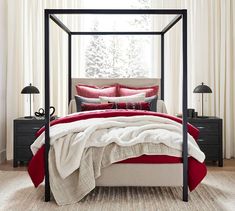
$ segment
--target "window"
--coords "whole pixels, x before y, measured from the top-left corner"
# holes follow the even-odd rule
[[[153,77],[153,64],[152,60],[153,48],[153,36],[143,35],[111,35],[88,35],[80,37],[80,44],[81,48],[80,57],[80,77],[99,78],[128,78],[132,77],[136,78],[145,77]],[[81,19],[81,27],[82,31],[150,31],[152,28],[152,19],[147,15],[93,15],[86,16],[84,15]],[[151,1],[149,0],[124,0],[126,1],[115,1],[117,5],[120,2],[120,7],[131,8],[149,8]],[[83,3],[84,8],[104,8],[114,2],[109,0],[93,1],[95,0],[84,0]],[[111,4],[109,8],[113,8]],[[102,7],[102,4],[106,6]]]

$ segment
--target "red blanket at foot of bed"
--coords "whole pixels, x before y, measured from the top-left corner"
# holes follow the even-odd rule
[[[119,116],[126,116],[147,115],[158,116],[171,119],[177,122],[182,123],[181,119],[165,114],[146,111],[124,110],[109,110],[105,111],[99,111],[90,113],[83,113],[75,115],[69,116],[55,120],[55,121],[51,122],[51,126],[56,124],[67,123],[86,119],[95,118],[99,118]],[[31,178],[33,183],[36,187],[43,182],[45,173],[44,164],[44,158],[45,148],[43,145],[33,157],[30,162],[28,168],[28,172]],[[189,156],[189,169],[188,173],[189,179],[188,185],[191,192],[196,187],[202,180],[206,176],[207,170],[205,164],[199,162],[193,158]],[[177,157],[168,156],[160,155],[143,155],[136,158],[127,159],[118,163],[159,163],[157,164],[164,163],[182,163],[182,159]],[[198,138],[199,132],[196,128],[189,124],[188,127],[188,132],[196,139]],[[37,132],[38,136],[45,131],[44,127]]]

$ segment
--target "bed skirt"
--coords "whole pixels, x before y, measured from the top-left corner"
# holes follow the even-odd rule
[[[169,164],[113,164],[106,168],[102,169],[100,177],[96,181],[96,186],[154,186],[183,186],[183,163],[171,163]]]

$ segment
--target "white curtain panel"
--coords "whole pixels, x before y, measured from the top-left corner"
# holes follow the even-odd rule
[[[29,115],[29,100],[28,96],[19,94],[23,87],[29,85],[30,82],[40,90],[40,95],[33,95],[33,111],[35,111],[41,107],[44,107],[44,8],[80,8],[80,1],[74,0],[26,0],[22,1],[14,0],[7,0],[8,14],[8,51],[7,74],[7,107],[6,111],[7,117],[7,158],[8,160],[13,158],[13,119],[21,116],[25,116]],[[66,33],[61,30],[52,20],[50,23],[50,36],[51,44],[50,49],[51,73],[50,77],[51,93],[51,103],[56,109],[56,114],[59,116],[66,115],[68,107],[67,98],[67,86],[68,78],[67,73],[68,55],[67,50],[68,46],[67,41],[68,37]],[[74,22],[74,18],[70,17],[60,17],[66,25],[68,23],[73,27],[78,27],[80,23]],[[73,50],[74,55],[79,55],[78,52],[79,48],[78,47]],[[79,64],[78,58],[75,63],[77,68]],[[78,40],[76,40],[74,44],[78,45]]]
[[[235,33],[234,29],[235,19],[234,15],[235,9],[235,4],[233,0],[152,0],[152,8],[183,8],[188,9],[188,93],[189,97],[188,101],[189,107],[196,108],[197,111],[201,112],[201,104],[200,95],[192,93],[194,88],[202,82],[208,85],[212,88],[213,93],[205,97],[205,115],[214,115],[223,118],[224,126],[224,154],[227,159],[235,156],[235,116],[235,96],[235,86],[232,82],[235,80],[234,67],[235,44],[234,39]],[[33,105],[34,110],[44,106],[44,24],[43,13],[44,8],[83,8],[81,1],[73,0],[26,0],[22,1],[12,0],[8,0],[8,50],[7,73],[7,100],[6,105],[7,127],[7,159],[12,159],[13,139],[13,119],[21,116],[28,115],[29,109],[29,103],[26,96],[20,94],[22,88],[31,82],[40,89],[40,95],[35,95]],[[55,106],[59,116],[66,114],[67,109],[67,36],[53,23],[51,23],[51,58],[51,85],[52,89],[51,96],[51,105]],[[166,52],[165,57],[166,61],[166,88],[165,99],[169,113],[173,114],[181,112],[181,89],[182,77],[181,72],[182,68],[181,49],[181,22],[179,22],[175,28],[168,32],[166,39]],[[73,68],[79,68],[79,39],[74,40],[73,56]],[[64,17],[63,22],[68,24],[73,27],[79,28],[79,22],[74,21],[73,17]],[[118,0],[113,0],[113,8],[119,8]],[[154,24],[164,24],[158,21]]]
[[[6,33],[7,35],[6,28],[6,21],[7,17],[6,8],[6,2],[2,1],[0,1],[0,51],[0,82],[1,86],[0,91],[0,163],[4,162],[6,158],[6,124],[5,126],[6,120],[6,112],[5,114],[6,108],[6,67],[7,69],[6,62],[6,40],[7,38]]]

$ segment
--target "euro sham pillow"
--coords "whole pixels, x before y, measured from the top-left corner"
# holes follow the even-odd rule
[[[141,102],[145,101],[145,93],[140,93],[138,94],[129,96],[117,97],[112,97],[100,96],[99,98],[101,101],[101,103],[105,103],[112,102],[116,103],[119,102],[125,102],[125,103],[129,102],[133,103],[137,102]]]
[[[82,108],[82,103],[87,103],[100,104],[101,102],[102,101],[98,98],[90,98],[79,96],[80,95],[75,95],[76,106],[77,108],[77,112],[80,112],[82,110],[81,106]]]
[[[114,103],[105,103],[101,104],[93,103],[82,103],[81,106],[81,111],[85,111],[98,110],[113,109],[114,107]]]
[[[87,85],[80,84],[76,85],[76,90],[78,95],[83,97],[92,98],[99,98],[99,96],[104,96],[113,97],[117,96],[117,86],[116,84],[108,86],[100,87],[88,85]]]
[[[120,84],[119,83],[117,88],[118,90],[118,96],[128,96],[140,93],[146,93],[146,97],[151,97],[157,95],[158,95],[159,87],[158,85],[147,87],[133,87],[125,86]]]

